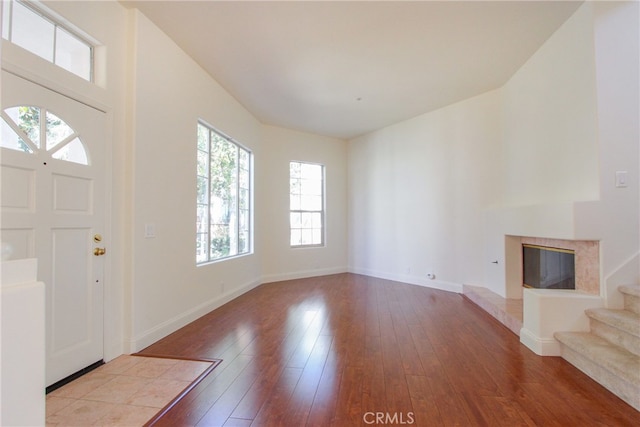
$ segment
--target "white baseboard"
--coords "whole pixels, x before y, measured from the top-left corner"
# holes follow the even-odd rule
[[[288,280],[292,280],[313,277],[321,276],[344,273],[348,272],[347,267],[333,267],[335,268],[319,269],[307,270],[303,271],[291,272],[280,274],[266,275],[262,276],[261,281],[262,284]]]
[[[390,273],[367,269],[359,268],[349,267],[349,272],[356,274],[360,274],[374,277],[389,280],[405,283],[441,290],[457,293],[463,293],[463,286],[461,284],[434,279],[423,278],[415,275]]]
[[[239,288],[229,291],[218,297],[205,302],[146,331],[130,340],[125,341],[125,348],[131,353],[137,352],[145,348],[193,321],[243,294],[260,285],[261,281],[254,281],[244,285]]]
[[[561,356],[560,343],[553,338],[542,338],[535,335],[527,329],[523,328],[520,331],[520,342],[538,355],[543,356]]]

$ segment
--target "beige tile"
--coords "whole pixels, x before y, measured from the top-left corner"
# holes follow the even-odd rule
[[[124,375],[151,378],[157,378],[165,373],[179,361],[172,359],[150,358],[145,358],[144,362],[139,363],[123,372]]]
[[[139,363],[144,362],[146,358],[128,355],[121,355],[115,359],[103,365],[93,372],[100,372],[106,374],[121,374]]]
[[[67,427],[96,425],[105,426],[142,426],[162,408],[175,398],[213,363],[205,362],[123,355],[46,396],[46,422],[48,427],[61,426]]]
[[[46,412],[46,416],[52,415],[57,412],[75,402],[77,399],[68,398],[52,396],[47,394],[46,398],[46,402],[45,406]]]
[[[124,403],[132,396],[142,391],[150,384],[151,380],[147,378],[126,376],[121,375],[108,382],[98,387],[94,390],[84,396],[83,399],[115,403]]]
[[[158,408],[145,407],[126,405],[118,405],[106,415],[93,425],[106,427],[109,426],[117,427],[130,426],[142,426],[158,412]]]
[[[192,382],[190,381],[183,381],[160,379],[155,379],[145,388],[135,395],[129,398],[125,403],[132,405],[153,407],[160,409],[170,402]]]
[[[166,372],[159,377],[159,378],[186,381],[193,381],[213,364],[211,362],[191,361],[180,360]]]
[[[109,403],[83,400],[78,400],[46,418],[47,425],[52,425],[57,424],[70,427],[79,426],[87,426],[92,425],[105,416],[117,406]]]
[[[73,398],[79,399],[98,387],[116,378],[116,375],[104,374],[97,372],[91,372],[77,379],[50,393],[49,396]]]

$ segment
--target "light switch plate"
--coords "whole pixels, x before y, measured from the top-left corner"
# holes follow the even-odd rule
[[[155,224],[150,223],[146,223],[144,227],[144,237],[147,238],[155,238],[156,236]]]
[[[616,187],[621,188],[627,187],[628,183],[628,172],[626,171],[616,171],[615,174],[615,183]]]

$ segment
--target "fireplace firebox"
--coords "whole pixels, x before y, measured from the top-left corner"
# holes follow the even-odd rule
[[[575,252],[572,250],[549,247],[527,244],[523,244],[523,286],[530,288],[549,289],[575,289]]]

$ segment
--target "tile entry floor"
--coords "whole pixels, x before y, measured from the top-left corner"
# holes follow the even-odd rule
[[[123,355],[46,395],[46,426],[142,426],[153,417],[210,367],[216,362],[186,360]]]

